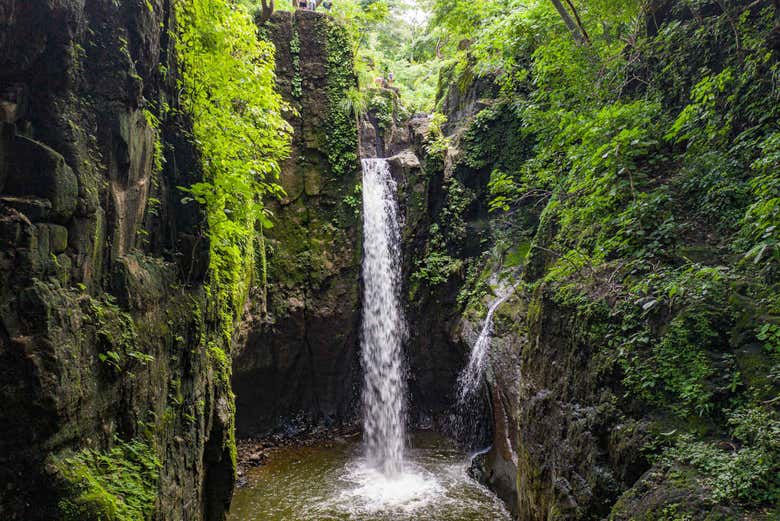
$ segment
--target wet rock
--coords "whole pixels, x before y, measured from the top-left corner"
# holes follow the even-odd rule
[[[255,452],[247,457],[246,461],[249,466],[259,466],[265,463],[268,457],[266,453],[260,452]]]
[[[52,252],[57,253],[63,253],[67,247],[68,241],[68,231],[66,227],[54,224],[45,225],[49,237],[49,241]]]
[[[389,163],[393,169],[399,169],[403,171],[407,171],[414,169],[419,169],[421,165],[420,161],[416,154],[412,150],[406,149],[388,159]]]
[[[52,205],[50,201],[45,199],[29,197],[0,196],[0,203],[9,208],[14,209],[24,215],[30,220],[34,222],[38,222],[47,221],[51,214]]]
[[[119,257],[132,250],[137,242],[137,233],[144,217],[153,169],[155,133],[149,126],[141,110],[119,113],[112,123],[111,133],[107,133],[108,146],[112,151],[109,163],[109,191],[111,196],[112,208],[111,214],[114,220],[112,246],[112,257]]]

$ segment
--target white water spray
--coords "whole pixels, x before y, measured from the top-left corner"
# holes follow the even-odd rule
[[[362,358],[364,376],[363,395],[363,427],[368,463],[386,476],[394,476],[403,471],[405,427],[405,388],[402,343],[405,332],[405,324],[399,297],[401,280],[400,251],[400,238],[395,199],[395,183],[391,176],[387,161],[383,159],[362,159],[364,224]]]

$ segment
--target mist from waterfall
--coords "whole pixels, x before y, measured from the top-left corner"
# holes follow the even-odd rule
[[[363,393],[363,433],[368,463],[386,476],[392,477],[401,473],[404,467],[406,391],[402,344],[405,333],[405,325],[400,298],[401,275],[400,252],[400,237],[395,196],[396,187],[386,159],[362,159],[363,175],[363,234],[364,238],[362,332],[362,364],[364,376]]]

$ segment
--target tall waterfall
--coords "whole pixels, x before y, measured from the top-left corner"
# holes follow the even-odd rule
[[[405,375],[402,350],[405,325],[399,297],[401,280],[400,251],[400,238],[395,197],[395,183],[390,174],[388,163],[383,159],[363,159],[364,256],[363,260],[362,363],[364,374],[363,397],[363,423],[367,457],[370,463],[388,477],[402,472],[404,458],[405,418]]]

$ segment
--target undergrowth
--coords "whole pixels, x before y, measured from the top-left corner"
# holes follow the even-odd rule
[[[114,446],[106,451],[84,449],[74,454],[63,457],[53,462],[59,476],[64,482],[69,494],[58,502],[63,521],[148,521],[151,517],[157,496],[157,484],[161,464],[150,444],[140,440],[124,441],[117,439]]]
[[[193,139],[203,160],[203,180],[185,189],[206,210],[210,253],[210,288],[225,339],[229,340],[235,320],[242,307],[252,280],[255,245],[259,227],[272,227],[271,215],[263,205],[264,197],[279,197],[284,193],[277,181],[280,171],[279,162],[288,154],[291,129],[281,115],[283,103],[275,85],[273,44],[258,39],[256,27],[246,12],[224,0],[186,0],[177,4],[178,36],[177,49],[181,67],[182,109],[193,121]]]

